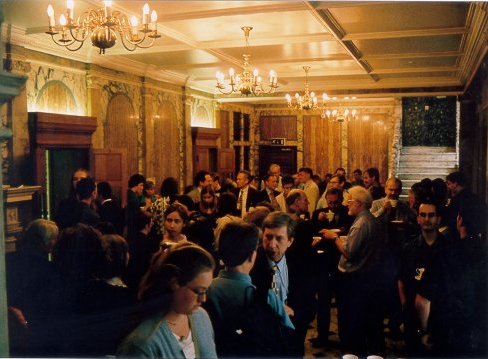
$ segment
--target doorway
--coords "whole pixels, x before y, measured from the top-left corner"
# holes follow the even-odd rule
[[[46,150],[46,203],[47,207],[46,209],[48,218],[52,218],[56,213],[57,207],[62,199],[66,198],[70,195],[71,187],[71,175],[76,169],[81,168],[89,169],[89,149],[83,149],[52,148]]]
[[[270,164],[274,163],[280,165],[281,169],[281,173],[284,175],[288,174],[289,175],[296,173],[297,169],[297,146],[266,146],[262,145],[264,146],[259,146],[259,174],[261,177],[266,174]]]

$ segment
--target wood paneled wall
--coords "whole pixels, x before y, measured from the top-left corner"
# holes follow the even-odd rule
[[[303,116],[304,165],[311,168],[322,177],[327,173],[332,173],[336,168],[341,167],[341,150],[342,146],[341,129],[341,125],[336,122],[332,122],[326,119],[322,119],[319,115]]]
[[[175,108],[170,102],[165,102],[159,106],[157,113],[158,115],[154,121],[154,146],[153,153],[148,153],[147,156],[154,156],[154,172],[159,186],[161,184],[163,179],[167,177],[172,177],[179,178],[179,136],[178,121]]]
[[[260,127],[260,136],[261,140],[265,140],[273,138],[284,138],[288,140],[297,140],[297,125],[296,116],[261,116],[259,120],[260,122],[259,129]]]
[[[126,170],[129,176],[138,172],[138,159],[137,155],[138,147],[138,134],[137,123],[138,119],[134,112],[133,107],[128,97],[124,95],[116,95],[109,101],[107,112],[107,119],[106,128],[104,132],[105,141],[105,148],[127,148],[127,165]]]
[[[379,169],[380,173],[380,180],[383,184],[386,181],[388,173],[388,133],[386,124],[387,122],[386,115],[377,115],[366,117],[361,117],[348,123],[347,140],[348,138],[348,165],[346,169],[349,175],[357,168],[364,170],[370,167],[375,167]]]

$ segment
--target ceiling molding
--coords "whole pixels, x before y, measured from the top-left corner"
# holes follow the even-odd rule
[[[228,7],[203,11],[186,12],[182,12],[178,14],[171,14],[167,15],[163,14],[158,14],[158,22],[167,22],[183,20],[209,18],[257,14],[290,11],[302,11],[308,9],[300,1],[291,1],[269,2],[263,1],[264,5],[250,6]]]
[[[351,56],[364,71],[369,74],[371,70],[370,65],[363,58],[361,53],[352,42],[345,42],[342,40],[345,34],[345,32],[329,10],[323,9],[317,11],[309,1],[308,3],[313,14],[326,29],[335,37],[337,41]],[[378,81],[377,75],[370,75],[373,81]]]
[[[444,57],[457,57],[462,55],[462,52],[458,51],[446,51],[442,52],[434,52],[412,53],[400,53],[396,54],[390,53],[372,54],[364,55],[364,58],[373,59],[404,59],[413,58],[411,59],[418,58],[430,58],[435,57],[433,58]]]
[[[446,28],[424,29],[407,30],[395,31],[379,32],[361,33],[352,33],[344,35],[342,39],[344,41],[369,40],[396,38],[414,37],[437,36],[454,35],[467,33],[467,29],[463,27],[455,27],[453,28]]]
[[[460,49],[465,55],[459,59],[459,80],[466,85],[470,83],[474,73],[476,72],[479,61],[486,48],[488,40],[488,12],[478,3],[471,3],[470,6],[466,22],[467,26],[471,31],[462,38]]]

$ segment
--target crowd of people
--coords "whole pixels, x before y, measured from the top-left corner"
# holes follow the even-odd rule
[[[247,171],[238,171],[235,181],[204,171],[196,173],[193,184],[180,195],[178,181],[171,176],[163,180],[158,194],[154,183],[140,174],[133,174],[128,181],[127,205],[122,209],[108,182],[95,182],[85,168],[73,172],[70,196],[59,203],[53,220],[38,219],[30,223],[17,243],[17,250],[7,255],[7,287],[11,354],[18,356],[102,356],[182,358],[249,357],[303,357],[305,338],[311,322],[316,319],[318,336],[312,339],[313,347],[327,347],[330,343],[331,308],[336,304],[341,353],[386,356],[385,335],[405,343],[405,355],[411,357],[486,356],[486,205],[477,195],[470,192],[460,171],[452,173],[445,179],[425,179],[409,188],[407,200],[402,199],[402,181],[394,176],[381,183],[378,168],[355,169],[349,181],[343,168],[322,178],[305,166],[295,174],[282,176],[279,164],[273,164],[260,182]]]

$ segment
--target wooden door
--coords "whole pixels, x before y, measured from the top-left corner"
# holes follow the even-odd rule
[[[128,184],[128,177],[127,154],[125,148],[118,148],[114,149],[92,149],[90,159],[90,166],[94,179],[98,182],[104,181],[109,182],[112,188],[113,197],[119,199],[122,206],[126,206],[126,192]]]
[[[230,148],[220,148],[218,151],[218,171],[223,178],[234,178],[234,167],[235,159],[234,150]]]
[[[280,165],[282,175],[291,175],[297,172],[297,148],[294,146],[259,146],[259,174],[261,178],[266,174],[270,164],[274,163]]]

